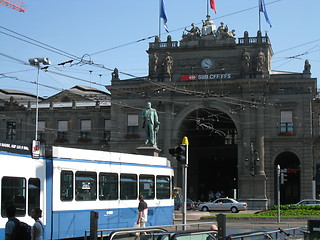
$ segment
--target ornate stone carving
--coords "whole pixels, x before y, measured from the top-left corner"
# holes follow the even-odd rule
[[[200,37],[200,29],[195,25],[197,24],[193,23],[191,25],[191,29],[189,30],[188,31],[185,27],[185,31],[187,31],[187,34],[183,33],[183,34],[182,38],[185,39],[192,40],[196,39]]]
[[[207,19],[206,20],[202,20],[203,25],[202,28],[202,36],[210,35],[214,35],[216,30],[216,27],[213,22],[210,18],[210,15],[206,15]]]
[[[303,73],[310,73],[311,67],[311,66],[308,60],[305,60],[304,69]]]
[[[164,66],[164,72],[165,74],[170,76],[172,75],[173,59],[170,54],[171,53],[167,52],[167,55],[163,64]]]
[[[244,49],[244,53],[242,55],[241,66],[242,64],[242,69],[244,73],[248,73],[250,70],[251,55],[250,54],[246,49]]]
[[[265,60],[265,54],[263,52],[262,48],[260,48],[260,52],[258,53],[257,60],[257,69],[256,67],[257,72],[263,72],[264,68]]]
[[[158,58],[157,54],[154,53],[153,55],[151,67],[151,74],[156,75],[157,75],[158,67]]]
[[[114,68],[114,70],[111,75],[112,75],[112,80],[119,80],[119,73],[117,68]]]
[[[228,25],[224,26],[224,24],[225,23],[221,22],[219,27],[218,28],[216,32],[216,35],[217,39],[221,39],[234,38],[235,34],[235,30],[232,30],[230,33],[228,30]]]

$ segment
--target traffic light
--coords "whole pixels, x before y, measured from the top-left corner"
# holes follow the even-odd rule
[[[280,173],[280,183],[283,184],[287,181],[287,169],[285,168],[286,169],[282,169]]]
[[[182,144],[181,145],[174,147],[176,148],[169,149],[169,153],[175,158],[177,158],[175,159],[183,164],[186,164],[186,158],[187,160],[186,151],[186,145]]]

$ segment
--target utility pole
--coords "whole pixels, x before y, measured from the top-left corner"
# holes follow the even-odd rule
[[[278,201],[277,206],[278,204],[278,223],[280,223],[280,165],[277,165],[277,170],[276,168],[277,174],[277,196],[278,200],[276,201]]]

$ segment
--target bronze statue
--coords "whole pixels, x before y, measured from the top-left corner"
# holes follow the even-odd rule
[[[159,120],[158,122],[158,117],[156,109],[152,108],[151,107],[151,103],[149,102],[147,102],[146,106],[146,110],[145,108],[142,113],[143,123],[143,127],[145,130],[145,145],[155,147],[157,147],[157,134],[159,130],[160,124]]]

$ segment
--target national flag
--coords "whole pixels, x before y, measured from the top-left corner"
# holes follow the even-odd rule
[[[272,26],[270,20],[268,17],[268,15],[266,9],[265,3],[264,0],[259,0],[259,12],[263,12],[265,17],[266,22],[270,25],[270,29]]]
[[[169,31],[167,25],[167,19],[166,15],[165,10],[164,0],[161,0],[160,13],[160,18],[162,18],[164,23],[164,27],[167,33],[169,33]]]
[[[216,14],[216,8],[214,0],[210,0],[210,6],[214,11]]]

